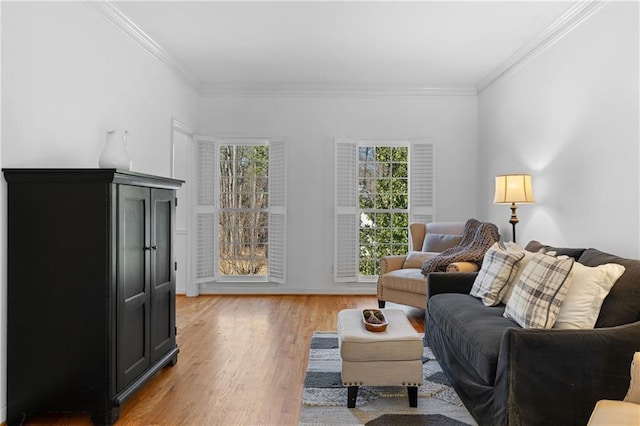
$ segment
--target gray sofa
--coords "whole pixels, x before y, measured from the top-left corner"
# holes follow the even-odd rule
[[[531,241],[525,249],[536,252],[543,247],[573,257],[585,266],[595,266],[607,263],[618,263],[625,266],[625,272],[616,282],[604,301],[594,329],[583,330],[535,329],[523,329],[515,321],[503,317],[504,304],[487,308],[479,299],[469,295],[477,273],[430,273],[427,279],[426,343],[431,347],[443,370],[468,409],[480,425],[585,425],[597,401],[601,399],[623,399],[628,388],[630,377],[629,366],[635,352],[640,350],[640,260],[625,259],[593,249],[551,248]]]

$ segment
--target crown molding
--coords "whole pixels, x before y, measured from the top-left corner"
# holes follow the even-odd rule
[[[277,84],[263,83],[230,83],[198,82],[182,65],[129,18],[110,0],[85,0],[86,4],[93,8],[132,41],[155,59],[164,64],[202,97],[231,96],[264,97],[274,96],[287,97],[425,97],[448,96],[475,96],[489,86],[515,71],[559,40],[606,4],[610,0],[580,0],[546,29],[520,48],[504,62],[492,71],[475,86],[455,87],[409,85],[361,85],[357,84],[281,83]]]
[[[179,62],[157,43],[136,24],[129,18],[110,0],[85,0],[85,4],[91,7],[104,17],[127,37],[155,59],[167,66],[170,69],[183,81],[194,90],[199,90],[199,83],[183,68]]]
[[[190,87],[203,97],[229,96],[266,97],[272,96],[287,97],[422,97],[445,96],[477,96],[477,91],[475,87],[454,87],[394,85],[321,84],[317,83],[300,84],[288,83],[271,84],[267,83],[220,83],[208,82],[200,83],[171,55],[147,34],[110,0],[85,0],[85,3],[98,12],[127,37],[152,57],[165,65]]]
[[[302,84],[286,83],[275,84],[261,83],[219,83],[207,82],[200,86],[200,96],[207,97],[232,96],[261,97],[277,96],[282,97],[405,97],[461,96],[477,96],[476,87],[401,86],[395,85],[369,85],[347,84],[320,84],[306,83]]]
[[[546,29],[531,40],[519,49],[504,62],[492,71],[483,79],[478,83],[477,88],[478,93],[504,77],[512,73],[551,46],[600,9],[609,0],[580,0]]]

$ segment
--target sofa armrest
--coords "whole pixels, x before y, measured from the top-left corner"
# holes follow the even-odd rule
[[[390,255],[388,256],[384,256],[380,258],[379,263],[379,275],[383,275],[389,272],[396,270],[401,269],[403,265],[407,255]]]
[[[508,424],[534,424],[543,419],[549,424],[586,424],[597,401],[601,399],[622,400],[628,390],[630,378],[629,367],[634,353],[640,350],[640,321],[622,326],[589,330],[539,330],[512,328],[505,331],[502,339],[495,384],[496,388],[494,407],[509,407]],[[498,400],[506,397],[506,401]]]
[[[633,357],[632,363],[630,367],[630,373],[631,381],[626,395],[624,399],[625,402],[630,402],[636,404],[640,404],[640,352],[636,352]]]
[[[478,265],[472,262],[466,262],[460,261],[462,262],[456,262],[452,263],[447,266],[446,272],[476,272],[479,270]]]
[[[470,292],[478,272],[432,272],[427,275],[427,300],[434,295],[444,293],[460,293],[467,294]]]

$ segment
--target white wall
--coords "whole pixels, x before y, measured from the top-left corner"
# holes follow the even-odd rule
[[[104,18],[83,2],[1,2],[2,116],[0,163],[4,167],[96,167],[105,139],[105,129],[116,127],[130,129],[129,149],[134,171],[170,176],[170,158],[171,117],[175,117],[187,123],[196,123],[197,95],[172,73],[168,68],[145,53]],[[1,178],[0,189],[0,240],[1,244],[0,271],[0,345],[0,421],[6,419],[6,274],[6,183]]]
[[[105,131],[110,128],[127,128],[129,132],[129,149],[134,171],[170,176],[170,160],[171,116],[186,122],[194,122],[197,94],[177,78],[167,67],[146,54],[85,2],[3,2],[3,41],[2,52],[3,82],[3,167],[96,167],[105,141]]]
[[[333,284],[333,165],[334,137],[402,138],[433,137],[437,144],[437,205],[436,216],[438,220],[463,220],[476,215],[476,142],[477,98],[473,96],[443,97],[421,98],[382,98],[266,97],[203,97],[200,101],[198,127],[203,134],[211,136],[260,136],[284,139],[288,145],[288,234],[287,253],[288,271],[287,284],[276,288],[265,289],[259,286],[247,285],[246,292],[354,293],[375,291],[373,284],[361,285]],[[236,284],[233,289],[220,285],[215,286],[215,291],[237,291],[240,286]]]
[[[492,205],[494,175],[523,172],[532,174],[536,205],[520,205],[517,241],[523,245],[531,239],[558,246],[591,247],[629,257],[640,256],[639,109],[639,87],[638,2],[609,2],[598,12],[521,68],[483,91],[479,94],[479,169],[478,206],[479,214],[500,225],[504,236],[511,240],[508,205]]]

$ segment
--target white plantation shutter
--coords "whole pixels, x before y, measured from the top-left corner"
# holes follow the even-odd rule
[[[217,246],[217,220],[216,203],[217,199],[216,182],[217,151],[215,141],[211,139],[196,138],[195,161],[196,166],[195,223],[196,236],[195,241],[195,275],[197,283],[214,281],[217,274],[217,258],[216,254]]]
[[[421,222],[426,223],[435,221],[435,145],[431,140],[425,139],[413,140],[410,145],[409,157],[409,200],[410,222]]]
[[[334,236],[334,281],[339,282],[349,282],[358,280],[359,247],[358,198],[358,144],[356,140],[348,139],[337,139],[335,143],[335,158],[334,195],[335,199]]]
[[[269,143],[269,219],[268,242],[268,265],[269,281],[280,283],[286,282],[286,194],[287,190],[286,179],[286,166],[287,160],[285,143],[281,141],[274,141]]]
[[[335,145],[335,180],[334,185],[335,203],[334,234],[334,281],[339,282],[353,282],[359,280],[359,226],[359,193],[358,186],[359,182],[358,173],[359,162],[358,149],[361,141],[353,139],[337,139]],[[430,139],[399,140],[377,141],[379,146],[409,146],[409,222],[431,222],[435,220],[435,143]],[[365,144],[370,142],[362,140]]]

